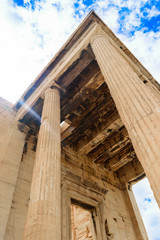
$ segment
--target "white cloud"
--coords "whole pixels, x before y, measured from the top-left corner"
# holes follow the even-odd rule
[[[107,25],[108,27],[112,29],[112,31],[117,32],[119,27],[119,21],[118,23],[119,15],[119,9],[116,7],[111,6],[109,7],[104,8],[98,7],[96,9],[97,11],[96,12],[102,19]],[[101,7],[101,4],[100,5]]]
[[[135,10],[131,12],[126,16],[125,21],[123,25],[124,32],[125,31],[132,31],[136,28],[134,27],[139,27],[141,22],[141,18],[140,14],[141,16],[140,12],[138,15],[138,12]]]
[[[115,1],[117,0],[110,1],[100,0],[95,3],[95,10],[104,21],[131,51],[138,59],[150,72],[157,81],[160,82],[160,42],[160,28],[158,32],[148,31],[144,31],[147,29],[134,30],[138,27],[139,28],[142,21],[143,13],[141,10],[145,3],[149,2],[151,1],[143,0],[138,1],[132,0],[125,1],[121,0]],[[159,14],[159,11],[153,6],[150,10],[145,8],[145,11],[148,11],[150,18]],[[120,15],[119,11],[123,8],[121,7],[129,9],[128,10],[125,15],[125,21],[120,21]],[[118,29],[121,22],[123,32],[119,33]],[[129,32],[132,31],[135,30],[135,34],[132,37]],[[111,8],[108,4],[112,4]]]
[[[0,1],[0,20],[1,24],[0,28],[1,32],[0,45],[1,56],[0,54],[1,74],[1,84],[0,95],[12,102],[15,102],[22,94],[27,87],[35,78],[47,63],[59,49],[82,20],[87,13],[87,11],[93,7],[99,15],[114,32],[117,35],[124,41],[140,60],[151,72],[155,77],[159,78],[159,67],[160,63],[159,52],[159,46],[160,38],[159,33],[151,33],[145,34],[141,31],[137,32],[134,37],[130,38],[126,34],[133,28],[140,25],[140,21],[142,14],[140,11],[141,6],[147,1],[145,0],[138,1],[130,0],[126,1],[120,0],[107,1],[103,0],[95,1],[93,5],[86,8],[82,0],[78,2],[79,6],[78,10],[79,14],[75,15],[75,9],[74,4],[77,0],[46,0],[37,1],[35,7],[35,12],[29,5],[25,8],[16,6],[13,6],[12,1]],[[118,32],[120,21],[120,11],[122,7],[126,7],[130,10],[125,17],[126,19],[123,23],[122,29],[124,30],[124,34],[119,34]],[[152,15],[156,13],[157,9],[153,7],[151,11]],[[26,4],[30,2],[29,0],[25,0]]]
[[[155,8],[157,7],[154,6],[150,9],[146,10],[147,14],[148,12],[147,18],[150,19],[153,17],[155,17],[159,15],[160,15],[160,11]]]
[[[121,34],[120,37],[122,40],[131,51],[140,61],[151,73],[154,77],[155,78],[160,82],[160,57],[159,59],[160,53],[160,31],[155,33],[152,31],[144,33],[143,31],[137,31],[133,37],[130,37],[130,38],[126,36]]]
[[[1,26],[0,27],[1,32],[0,45],[0,63],[2,67],[1,72],[1,86],[0,95],[10,101],[15,102],[39,73],[47,63],[59,49],[80,22],[79,17],[75,17],[74,14],[73,1],[67,0],[63,1],[48,1],[47,3],[44,1],[37,3],[34,13],[31,8],[15,7],[12,5],[2,1],[0,5],[1,12],[0,17]]]

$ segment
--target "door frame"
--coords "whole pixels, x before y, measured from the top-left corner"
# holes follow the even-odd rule
[[[105,214],[106,210],[105,203],[105,197],[102,193],[98,193],[95,189],[89,188],[80,183],[75,183],[77,182],[70,180],[72,179],[63,178],[62,193],[62,239],[65,240],[70,240],[72,239],[71,232],[71,207],[72,199],[82,203],[87,204],[91,206],[95,209],[95,214],[96,234],[96,240],[106,240],[105,225]]]

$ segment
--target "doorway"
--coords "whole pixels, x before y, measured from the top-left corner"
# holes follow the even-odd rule
[[[71,240],[96,240],[97,231],[96,228],[96,208],[87,204],[83,203],[73,199],[71,199],[71,222],[72,236]]]

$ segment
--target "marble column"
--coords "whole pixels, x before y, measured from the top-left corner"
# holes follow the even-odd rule
[[[160,189],[159,185],[160,181],[160,96],[158,99],[152,90],[147,87],[134,71],[123,57],[119,51],[112,45],[108,36],[103,33],[92,38],[91,43],[92,48],[102,73],[111,93],[116,105],[118,111],[132,141],[134,148],[139,160],[142,165],[150,183],[156,199],[160,207]]]
[[[60,127],[60,96],[59,91],[56,87],[52,89],[48,89],[45,93],[45,96],[40,130],[39,133],[37,146],[35,164],[32,179],[31,191],[30,196],[30,203],[28,209],[27,221],[25,226],[23,240],[61,240],[61,188],[60,184],[61,178],[61,154]]]

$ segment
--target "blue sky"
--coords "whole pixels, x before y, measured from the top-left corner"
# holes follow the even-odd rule
[[[159,70],[160,66],[160,1],[154,0],[87,0],[29,0],[2,0],[0,3],[0,28],[1,32],[0,45],[0,63],[2,67],[1,73],[1,79],[3,79],[3,86],[0,90],[0,95],[5,98],[14,103],[22,94],[28,86],[35,78],[38,74],[54,55],[91,9],[94,9],[96,12],[112,30],[126,45],[153,75],[160,82]],[[14,93],[12,90],[15,86],[15,82],[17,82],[18,87]],[[10,89],[8,89],[8,80],[10,84]],[[10,71],[7,70],[10,65]]]
[[[153,193],[150,188],[149,182],[148,182],[147,178],[144,178],[143,180],[133,186],[133,190],[139,209],[142,217],[150,240],[160,240],[160,211],[156,202],[155,201],[153,194]]]
[[[124,43],[160,83],[160,1],[156,0],[77,0],[0,0],[0,29],[1,33],[0,44],[0,63],[1,67],[0,76],[1,82],[0,95],[14,104],[29,85],[35,78],[55,54],[92,8],[111,29]],[[134,191],[148,230],[150,240],[160,240],[160,214],[155,203],[147,182],[147,179],[135,187]]]

